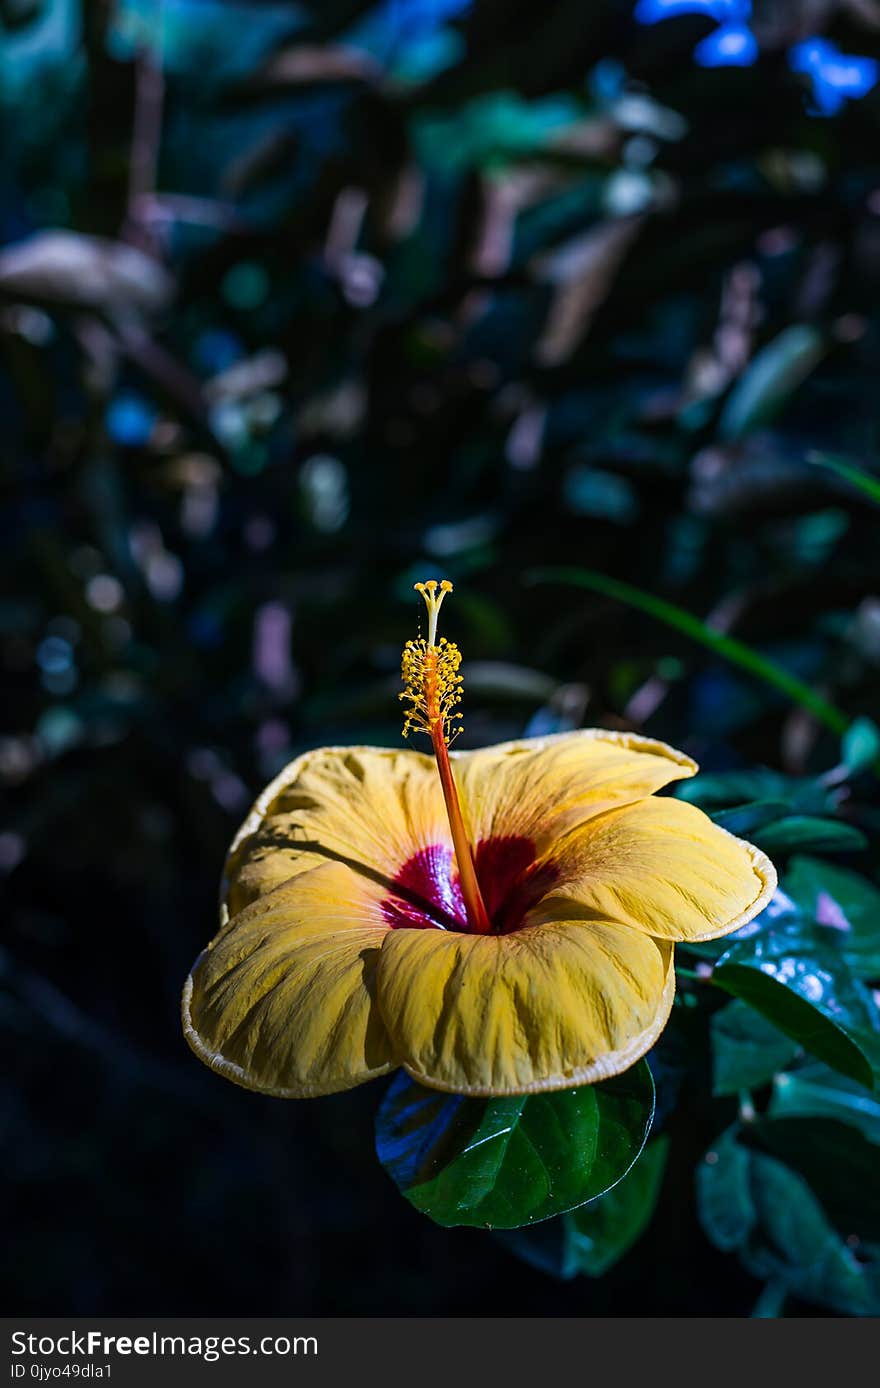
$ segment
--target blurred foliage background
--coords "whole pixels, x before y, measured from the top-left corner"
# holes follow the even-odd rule
[[[24,1313],[749,1315],[766,1274],[705,1238],[694,1197],[694,1163],[738,1110],[735,1094],[679,1111],[655,1220],[635,1251],[600,1279],[555,1280],[479,1231],[438,1229],[405,1204],[370,1154],[376,1090],[290,1105],[240,1092],[203,1069],[184,1047],[177,1016],[181,980],[214,927],[217,883],[229,839],[259,787],[299,750],[325,743],[399,742],[398,651],[416,625],[412,581],[435,573],[456,581],[447,627],[466,655],[465,746],[586,724],[638,729],[687,749],[713,774],[768,768],[788,786],[823,784],[839,836],[817,846],[869,876],[880,822],[871,718],[880,688],[880,549],[877,532],[880,341],[880,6],[872,0],[321,0],[3,0],[0,4],[0,468],[4,493],[0,634],[3,675],[0,997],[6,1303]],[[686,1095],[708,1092],[710,1009],[696,1007],[663,1060]],[[802,1277],[791,1314],[830,1304]],[[841,759],[840,734],[854,718],[862,740]]]

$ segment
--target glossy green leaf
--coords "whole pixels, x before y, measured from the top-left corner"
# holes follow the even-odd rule
[[[645,1231],[652,1218],[660,1193],[668,1155],[669,1140],[666,1136],[650,1140],[636,1163],[622,1180],[604,1195],[575,1210],[534,1227],[504,1232],[500,1237],[505,1246],[532,1265],[567,1280],[579,1274],[595,1277],[602,1276],[628,1252]]]
[[[857,1128],[873,1143],[880,1144],[880,1097],[866,1090],[864,1086],[839,1074],[818,1062],[807,1065],[775,1077],[768,1115],[781,1118],[808,1117],[832,1118]]]
[[[719,960],[712,974],[712,983],[749,1004],[816,1058],[869,1087],[873,1085],[873,1069],[878,1053],[880,1019],[869,992],[853,977],[844,960],[821,939],[816,928],[792,911],[739,940]]]
[[[444,1094],[424,1088],[401,1072],[392,1083],[377,1115],[377,1150],[380,1160],[407,1199],[439,1224],[512,1229],[560,1214],[606,1193],[629,1171],[644,1146],[654,1115],[654,1086],[649,1067],[643,1059],[624,1074],[595,1085],[551,1093],[483,1099]]]
[[[736,1094],[741,1090],[754,1088],[769,1082],[777,1072],[783,1070],[799,1054],[799,1045],[746,1003],[736,999],[711,1017],[711,1034],[713,1070],[713,1093],[717,1096]]]
[[[662,1137],[648,1144],[640,1158],[624,1179],[600,1198],[566,1215],[570,1256],[576,1271],[592,1277],[601,1276],[623,1257],[642,1235],[651,1221],[660,1193],[668,1155],[668,1138]]]
[[[835,820],[816,816],[792,815],[779,820],[755,831],[754,842],[769,854],[800,850],[835,852],[857,851],[867,847],[867,840],[862,831],[852,825]]]
[[[795,1295],[846,1314],[873,1315],[880,1313],[880,1250],[868,1243],[861,1244],[858,1258],[806,1179],[777,1158],[744,1144],[745,1128],[736,1125],[715,1141],[697,1172],[697,1192],[700,1220],[710,1242],[724,1251],[737,1251],[746,1269],[761,1280],[780,1282]],[[750,1139],[754,1138],[756,1125],[748,1125]],[[759,1126],[773,1129],[773,1122]]]
[[[808,917],[828,932],[827,940],[840,950],[853,972],[865,979],[880,979],[880,890],[869,880],[856,872],[807,856],[792,858],[783,882],[784,890]]]

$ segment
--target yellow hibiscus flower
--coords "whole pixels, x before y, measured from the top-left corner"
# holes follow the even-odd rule
[[[668,1021],[674,994],[673,944],[721,937],[749,921],[765,906],[776,885],[775,869],[763,853],[713,824],[699,809],[654,792],[698,770],[692,759],[660,742],[637,735],[595,729],[517,741],[468,752],[450,752],[460,696],[459,651],[436,632],[439,607],[451,583],[417,585],[429,611],[428,639],[407,643],[403,660],[406,731],[419,730],[430,736],[434,754],[368,747],[323,747],[298,757],[263,791],[232,844],[223,887],[220,931],[197,961],[183,991],[183,1029],[194,1052],[217,1072],[246,1087],[285,1098],[341,1091],[402,1066],[418,1082],[439,1090],[484,1096],[562,1089],[604,1079],[628,1068],[650,1048]]]

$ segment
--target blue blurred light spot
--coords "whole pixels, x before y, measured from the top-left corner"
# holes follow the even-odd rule
[[[201,334],[195,343],[195,355],[198,366],[206,372],[222,372],[241,359],[243,355],[243,347],[239,338],[233,333],[223,329],[211,329]]]
[[[589,89],[596,98],[601,101],[614,101],[623,93],[626,83],[626,71],[622,64],[614,58],[603,58],[596,63],[589,76],[588,81]]]
[[[880,65],[874,58],[843,54],[829,39],[814,37],[793,46],[789,53],[789,64],[794,71],[806,74],[811,79],[814,113],[829,116],[838,113],[847,101],[861,97],[874,88],[880,75]]]
[[[721,24],[731,24],[741,23],[748,19],[751,13],[751,0],[638,0],[634,13],[635,20],[643,24],[651,24],[675,17],[686,15],[695,15],[712,19]]]
[[[70,644],[65,640],[56,636],[49,636],[42,641],[37,650],[37,662],[41,670],[46,674],[55,675],[63,673],[69,670],[73,662],[73,653]]]
[[[392,25],[403,30],[420,30],[437,28],[449,20],[467,12],[471,7],[473,0],[388,0],[387,11],[388,18]]]
[[[697,45],[694,51],[695,60],[703,67],[751,66],[759,57],[759,45],[752,31],[744,25],[729,25],[720,26]]]
[[[416,36],[404,46],[402,53],[395,63],[393,71],[396,78],[409,82],[425,82],[455,64],[463,54],[465,47],[462,37],[454,30],[447,28]]]
[[[157,417],[155,409],[140,396],[133,392],[121,392],[109,404],[106,412],[105,421],[107,433],[114,442],[126,447],[140,447],[147,443],[152,433]]]
[[[386,61],[393,59],[394,70],[403,64],[407,69],[424,60],[424,52],[420,55],[415,51],[418,43],[440,33],[449,22],[466,14],[472,8],[473,0],[385,0],[382,4],[366,8],[363,14],[347,32],[347,41]],[[435,63],[439,54],[436,50],[434,56]]]

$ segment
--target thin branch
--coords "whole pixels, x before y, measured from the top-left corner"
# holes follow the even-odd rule
[[[165,87],[161,58],[161,35],[163,0],[157,0],[155,17],[157,37],[155,46],[145,43],[136,61],[135,100],[129,170],[127,213],[124,238],[148,252],[156,252],[156,239],[154,229],[147,212],[156,193],[159,155],[161,144]]]

